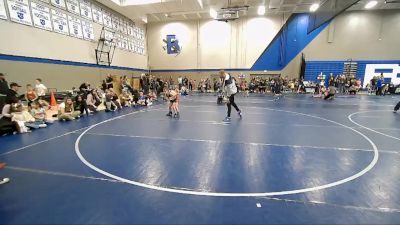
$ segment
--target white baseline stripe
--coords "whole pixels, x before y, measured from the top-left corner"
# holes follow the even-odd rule
[[[58,172],[42,170],[26,168],[11,166],[7,166],[6,169],[8,169],[18,171],[34,173],[50,175],[59,176],[74,177],[72,178],[86,179],[95,180],[106,181],[116,183],[121,183],[120,181],[112,179],[95,177],[90,176],[86,176],[68,173]]]
[[[288,199],[265,197],[260,197],[258,198],[263,199],[275,201],[282,201],[286,203],[309,204],[307,205],[317,205],[335,207],[347,209],[359,210],[364,211],[382,212],[389,213],[400,213],[400,209],[392,208],[382,208],[384,207],[378,208],[364,207],[358,206],[346,205],[342,205],[324,202],[316,201],[304,201]]]
[[[71,134],[77,133],[77,132],[91,127],[92,126],[87,126],[70,132],[65,133],[61,135],[57,136],[47,139],[31,144],[26,146],[9,151],[1,154],[0,155],[1,156],[7,155],[13,153],[29,148],[46,142]],[[120,118],[120,117],[132,114],[139,112],[144,112],[142,111],[150,110],[146,108],[147,109],[141,109],[143,110],[136,111],[132,113],[125,114],[121,116],[115,117],[113,118]],[[158,109],[152,109],[151,111],[160,110]]]
[[[163,137],[149,136],[131,135],[115,134],[95,133],[86,133],[87,135],[100,136],[123,137],[131,138],[146,139],[160,140],[173,141],[178,141],[199,142],[221,144],[225,143],[236,144],[240,144],[256,146],[268,146],[283,147],[287,147],[297,149],[305,149],[326,150],[349,151],[359,151],[372,152],[375,150],[371,149],[350,148],[342,147],[335,147],[319,146],[297,145],[276,144],[272,143],[257,143],[249,142],[251,143],[243,142],[233,142],[225,141],[211,140],[197,139],[175,138]],[[379,152],[391,154],[396,154],[400,156],[400,152],[388,150],[379,150]]]
[[[321,100],[312,101],[296,99],[290,97],[286,97],[286,99],[289,99],[293,101],[302,102],[305,104],[311,104],[313,105],[318,104],[326,102],[325,101],[321,99]],[[394,107],[394,105],[386,105],[378,104],[375,104],[371,105],[367,105],[365,106],[372,107]],[[334,105],[351,106],[360,106],[360,104],[346,104],[335,102],[331,103]],[[309,97],[311,98],[309,99],[315,99],[313,98]]]
[[[6,155],[20,151],[37,145],[53,140],[61,137],[66,136],[70,134],[72,134],[82,130],[85,129],[89,128],[91,126],[87,126],[76,130],[65,133],[61,135],[46,139],[29,145],[27,145],[23,147],[12,150],[4,153],[0,154],[0,156]]]

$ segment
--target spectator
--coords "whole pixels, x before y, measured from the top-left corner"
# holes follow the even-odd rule
[[[116,111],[116,109],[120,109],[122,108],[118,97],[113,90],[114,89],[108,89],[106,92],[106,97],[105,95],[106,101],[106,111]]]
[[[101,101],[97,95],[96,96],[95,90],[90,90],[92,91],[89,91],[86,97],[86,104],[89,110],[95,112],[97,112],[97,106],[101,104]]]
[[[384,81],[380,78],[378,78],[376,82],[376,95],[379,96],[377,95],[381,96],[382,94],[382,81]]]
[[[19,97],[20,97],[18,93],[19,87],[22,87],[16,83],[12,82],[11,84],[10,82],[10,89],[8,89],[7,96],[7,98],[17,98],[19,101]]]
[[[140,92],[139,94],[138,105],[145,106],[147,106],[147,100],[143,92]]]
[[[123,90],[119,97],[120,101],[122,106],[129,107],[131,107],[133,103],[133,99],[132,95],[129,94],[128,90]]]
[[[102,81],[101,89],[104,91],[107,89],[107,84],[105,80]]]
[[[71,98],[70,97],[66,97],[63,102],[59,105],[58,119],[61,120],[69,120],[67,121],[73,120],[80,117],[80,112],[75,111],[74,106],[74,104]]]
[[[17,103],[18,103],[19,100],[15,97],[10,97],[12,98],[6,98],[5,103],[5,105],[3,107],[2,112],[0,115],[0,135],[11,134],[13,134],[17,132],[20,132],[20,128],[17,122],[13,121],[12,119],[13,115],[11,113],[11,105]]]
[[[113,89],[110,89],[111,94],[113,103],[116,105],[118,109],[122,109],[121,103],[119,98],[118,96]]]
[[[111,75],[112,74],[108,74],[105,81],[107,86],[106,90],[107,89],[113,88],[113,79]]]
[[[82,83],[79,87],[79,94],[86,96],[87,93],[90,89],[90,84],[86,82]]]
[[[38,95],[37,94],[34,90],[32,86],[29,83],[26,87],[26,89],[27,89],[25,94],[25,98],[28,103],[29,108],[30,107],[32,102],[36,101],[38,99]]]
[[[48,124],[48,123],[52,123],[55,121],[47,118],[46,113],[46,109],[37,101],[35,101],[31,103],[31,108],[30,112],[31,114],[35,119],[37,121]]]
[[[6,81],[3,73],[0,73],[0,112],[5,104],[6,97],[8,93],[9,88],[8,85],[7,81]]]
[[[35,129],[40,128],[47,127],[47,126],[44,122],[40,121],[36,121],[34,117],[28,112],[23,110],[23,105],[20,103],[15,103],[17,104],[13,104],[11,108],[11,112],[13,116],[13,120],[19,123],[21,130],[22,131],[26,132],[30,132],[29,128]]]
[[[83,116],[84,114],[85,111],[87,116],[89,116],[90,115],[87,104],[86,105],[86,100],[84,98],[82,94],[81,95],[77,95],[75,99],[75,110],[79,110],[80,111],[80,115]]]
[[[35,89],[37,94],[40,99],[44,99],[43,98],[46,94],[48,89],[47,88],[43,83],[42,85],[42,80],[39,78],[34,81],[36,82]]]

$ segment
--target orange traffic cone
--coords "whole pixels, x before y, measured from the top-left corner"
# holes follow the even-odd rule
[[[57,101],[56,100],[53,92],[51,92],[51,96],[50,103],[51,107],[56,108],[57,106]]]

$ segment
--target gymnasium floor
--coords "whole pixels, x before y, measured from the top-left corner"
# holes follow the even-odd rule
[[[8,162],[8,167],[0,171],[0,177],[11,177],[11,183],[0,186],[0,224],[310,224],[400,224],[400,114],[392,113],[393,105],[398,101],[400,96],[376,97],[372,96],[339,97],[332,101],[325,101],[307,96],[286,96],[279,99],[269,96],[236,97],[237,101],[245,116],[240,120],[234,112],[231,124],[221,123],[227,107],[216,105],[216,97],[210,95],[185,97],[182,102],[180,120],[165,117],[166,105],[162,104],[139,110],[129,109],[112,113],[103,113],[71,122],[53,124],[49,128],[36,131],[30,134],[1,137],[0,162]]]

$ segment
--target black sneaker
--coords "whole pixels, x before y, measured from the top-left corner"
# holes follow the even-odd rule
[[[170,113],[166,114],[166,116],[172,117],[172,112],[168,112]]]

